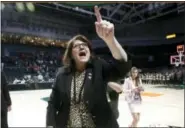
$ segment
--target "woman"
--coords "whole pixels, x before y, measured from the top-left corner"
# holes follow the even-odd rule
[[[109,80],[115,81],[123,77],[129,68],[129,64],[127,61],[127,55],[118,42],[114,36],[114,25],[107,21],[102,20],[98,7],[95,7],[95,11],[97,22],[95,22],[96,30],[99,37],[106,43],[110,50],[115,61],[115,63],[109,64],[102,60],[94,58],[92,55],[92,49],[89,40],[85,37],[81,35],[76,36],[69,41],[63,60],[64,66],[60,68],[56,76],[49,102],[48,102],[46,126],[52,126],[57,128],[76,127],[81,127],[85,128],[89,127],[104,128],[119,128],[118,124],[112,112],[107,100],[106,93],[106,85]]]
[[[141,105],[142,101],[141,96],[141,91],[145,91],[144,90],[142,87],[142,83],[140,77],[139,79],[138,70],[136,67],[132,67],[130,74],[130,77],[126,79],[125,80],[123,88],[124,88],[123,91],[124,91],[126,100],[128,104],[131,114],[132,114],[133,120],[130,126],[131,127],[137,127],[138,121],[139,123],[141,109]]]

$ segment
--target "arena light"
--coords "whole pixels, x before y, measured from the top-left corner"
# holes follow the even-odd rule
[[[28,11],[33,12],[35,11],[35,7],[33,3],[28,2],[27,4],[26,2],[26,6],[28,10]]]
[[[19,12],[23,12],[25,9],[24,3],[18,2],[20,3],[16,3],[16,10]]]
[[[167,35],[166,38],[167,39],[175,38],[176,36],[176,34],[169,34],[171,35]]]

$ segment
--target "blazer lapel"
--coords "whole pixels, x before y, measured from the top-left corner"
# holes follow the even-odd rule
[[[91,66],[90,68],[89,66],[86,70],[86,72],[84,82],[84,100],[88,102],[90,102],[87,100],[89,100],[93,90],[94,89],[90,86],[92,86],[93,78],[93,74]],[[73,73],[69,71],[66,71],[65,74],[65,76],[63,80],[66,82],[64,82],[66,87],[64,88],[66,88],[67,96],[70,100],[71,96],[71,85]]]
[[[65,73],[65,77],[64,77],[63,81],[66,81],[64,82],[66,87],[65,88],[66,90],[65,91],[67,92],[67,96],[70,100],[71,96],[71,92],[70,94],[71,90],[71,89],[72,75],[73,75],[69,68],[67,68]]]
[[[94,89],[90,86],[92,86],[93,78],[92,68],[88,68],[87,67],[86,74],[84,82],[84,99],[87,103],[91,95],[93,90],[91,89]]]

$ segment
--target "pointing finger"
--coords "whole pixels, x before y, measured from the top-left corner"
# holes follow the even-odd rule
[[[94,9],[97,21],[97,22],[101,22],[102,20],[102,18],[100,12],[100,8],[97,7],[99,6],[95,6]]]

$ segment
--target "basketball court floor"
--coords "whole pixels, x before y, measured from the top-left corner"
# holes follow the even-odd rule
[[[145,89],[145,93],[142,94],[143,100],[142,110],[141,117],[139,125],[141,127],[147,127],[151,126],[152,127],[157,126],[155,127],[170,126],[168,125],[173,126],[184,127],[184,89],[180,90],[172,89],[168,89],[161,87],[157,86],[157,87],[146,86]],[[48,97],[50,94],[51,90],[50,89],[48,90],[44,90],[22,91],[16,91],[10,92],[12,100],[12,111],[8,113],[10,114],[8,115],[9,125],[11,127],[45,127],[45,120],[47,103],[44,99]],[[119,102],[119,106],[120,116],[118,120],[120,127],[128,127],[128,126],[132,120],[131,113],[130,115],[129,110],[127,104],[124,100],[124,96],[122,93],[120,96]]]

